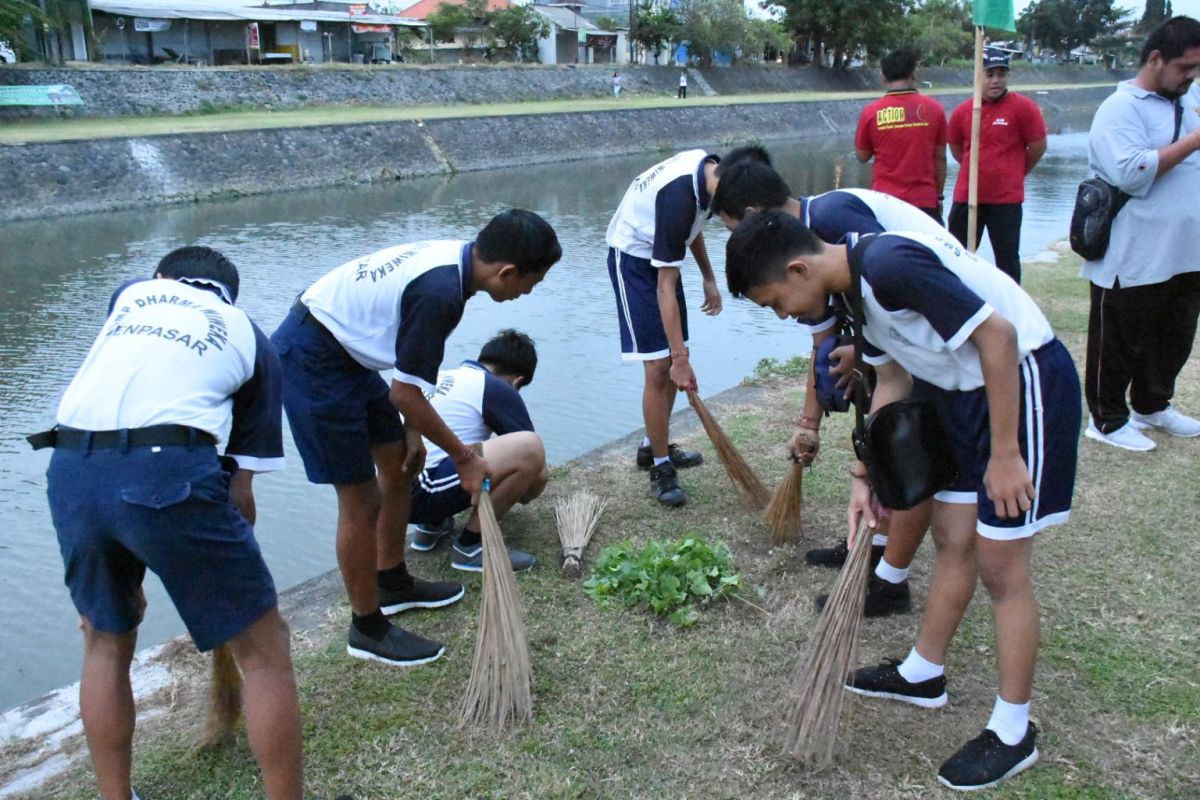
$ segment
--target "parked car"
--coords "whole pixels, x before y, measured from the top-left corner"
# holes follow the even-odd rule
[[[0,39],[0,63],[7,64],[16,63],[17,59],[15,51],[10,47],[6,41]]]

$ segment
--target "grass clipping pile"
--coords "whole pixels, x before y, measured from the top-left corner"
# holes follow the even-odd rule
[[[562,571],[568,578],[577,579],[582,576],[584,552],[597,527],[600,518],[607,506],[608,500],[586,490],[582,490],[555,501],[555,516],[557,530],[562,550]]]
[[[475,725],[487,727],[496,732],[529,719],[532,715],[532,678],[531,657],[523,608],[509,557],[485,482],[484,490],[480,494],[478,510],[481,524],[483,556],[482,600],[474,663],[460,715],[460,726]]]
[[[788,754],[817,769],[832,764],[845,690],[844,686],[854,659],[863,612],[872,538],[864,516],[856,533],[854,544],[838,577],[814,632],[798,665],[787,700],[783,746]]]
[[[695,391],[688,391],[688,400],[699,418],[706,433],[712,442],[717,455],[732,483],[747,507],[756,512],[761,512],[766,508],[771,498],[769,492],[738,451],[733,443],[709,411]]]

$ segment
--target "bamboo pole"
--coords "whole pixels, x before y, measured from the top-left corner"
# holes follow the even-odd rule
[[[978,209],[978,167],[982,104],[983,74],[983,43],[984,31],[983,27],[975,26],[975,56],[971,138],[968,179],[968,207],[967,246],[969,251],[975,252],[978,245],[977,227]]]

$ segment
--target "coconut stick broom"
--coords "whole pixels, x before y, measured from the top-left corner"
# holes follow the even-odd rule
[[[762,511],[769,503],[771,495],[737,450],[733,443],[715,420],[695,391],[687,391],[689,402],[699,418],[729,478],[745,504],[754,511]]]
[[[785,712],[783,746],[788,754],[814,767],[824,767],[832,763],[844,695],[844,686],[855,656],[858,632],[863,612],[872,538],[864,516],[856,533],[852,548],[832,590],[816,629],[794,674],[792,687],[788,697],[789,709]]]
[[[562,571],[568,577],[576,579],[582,576],[584,551],[596,528],[600,517],[609,501],[586,490],[574,492],[567,497],[557,499],[555,503],[555,515],[558,534],[562,549]]]
[[[243,680],[229,645],[223,644],[212,651],[211,663],[210,700],[205,733],[199,745],[200,749],[219,745],[232,736],[233,729],[242,714]]]
[[[489,494],[490,482],[485,480],[478,504],[483,550],[483,572],[480,620],[474,663],[460,715],[460,726],[471,724],[486,726],[498,733],[509,725],[528,720],[532,714],[532,683],[531,658],[523,609],[509,557]]]
[[[763,517],[769,528],[769,543],[773,546],[777,546],[795,538],[800,534],[803,508],[803,475],[804,467],[801,463],[793,461],[790,470],[781,483],[764,512]]]

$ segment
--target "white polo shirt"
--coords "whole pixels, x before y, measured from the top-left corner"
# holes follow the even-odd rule
[[[444,353],[445,341],[460,321],[470,290],[473,241],[432,240],[394,246],[340,265],[315,282],[300,299],[359,365],[372,370],[394,369],[394,380],[419,386],[426,393],[432,391]]]
[[[718,157],[700,149],[680,152],[640,174],[632,181],[608,227],[606,241],[609,246],[629,255],[650,261],[653,267],[681,267],[688,247],[701,231],[709,217],[709,197],[704,172],[705,164],[719,161]]]
[[[925,212],[898,198],[878,191],[863,189],[840,189],[809,197],[798,198],[801,206],[800,220],[825,242],[840,243],[850,234],[866,234],[893,231],[911,231],[956,242],[947,231]],[[830,308],[830,313],[819,320],[800,323],[811,335],[832,328],[836,322],[836,316]]]
[[[865,361],[873,366],[894,360],[912,375],[943,389],[965,391],[983,387],[984,379],[978,351],[968,337],[993,313],[1008,321],[1016,330],[1018,361],[1055,338],[1049,322],[1030,296],[1006,274],[957,243],[919,233],[892,233],[879,234],[867,251],[862,267]],[[851,249],[860,237],[851,234],[846,242]]]
[[[221,441],[228,429],[226,452],[244,469],[262,472],[283,468],[281,385],[279,359],[267,336],[242,311],[224,302],[216,292],[167,279],[146,279],[124,284],[113,296],[108,319],[58,405],[57,424],[93,432],[171,424],[194,427]]]
[[[494,434],[501,435],[534,429],[525,404],[517,389],[493,374],[477,361],[466,360],[457,368],[439,373],[437,384],[427,397],[434,409],[458,439],[468,446],[485,441]],[[426,469],[434,468],[448,455],[438,446],[426,438]]]

